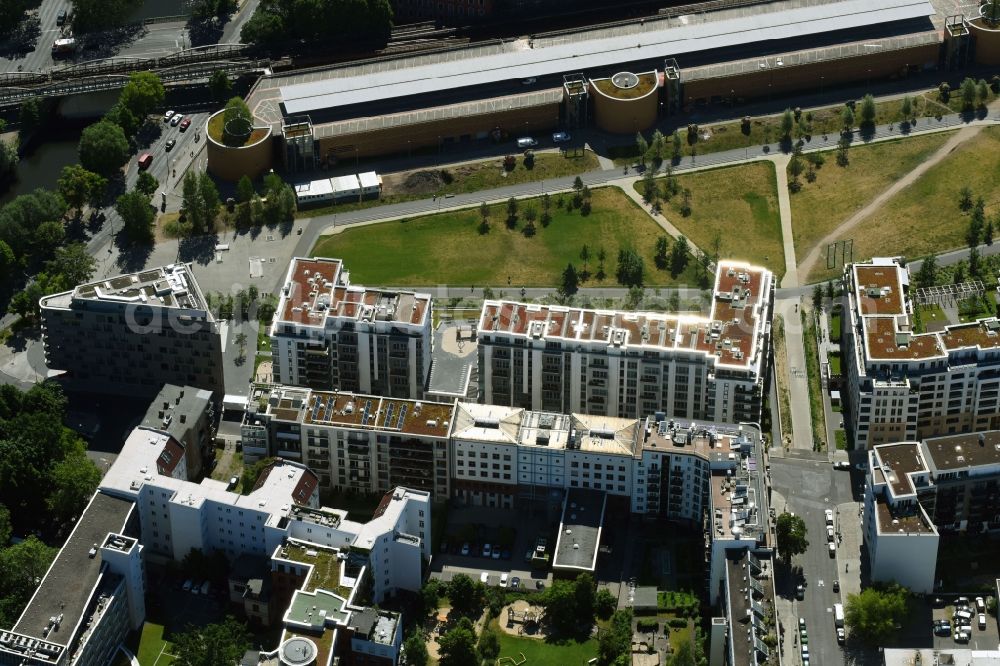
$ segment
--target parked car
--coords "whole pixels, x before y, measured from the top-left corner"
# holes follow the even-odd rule
[[[526,551],[526,552],[523,559],[525,563],[529,563],[531,562],[534,551],[530,549]]]
[[[498,547],[494,547],[491,556],[493,560],[499,560],[501,557],[501,551]]]
[[[501,574],[500,578],[500,582],[499,584],[501,588],[506,588],[508,585],[508,572],[507,574],[506,572]]]
[[[189,127],[191,123],[191,119],[189,118],[185,118],[180,122],[179,126],[179,130],[183,132],[184,131]]]
[[[201,594],[206,596],[209,594],[211,587],[210,581],[207,580],[202,583],[200,590]]]
[[[837,640],[838,644],[844,644],[846,636],[844,628],[839,627],[836,629],[837,635]]]
[[[568,142],[571,138],[570,134],[561,131],[559,132],[553,133],[552,138],[553,142],[558,143]]]
[[[970,640],[971,634],[963,631],[956,631],[953,636],[953,639],[957,642],[967,642]]]
[[[57,26],[61,26],[65,24],[67,19],[67,10],[63,9],[58,12],[56,22]]]
[[[522,79],[522,84],[525,85],[530,85],[536,83],[537,79],[536,77],[527,77],[529,78]]]
[[[199,595],[202,584],[201,582],[194,582],[190,590],[192,594]]]
[[[832,509],[826,509],[824,513],[825,517],[826,525],[831,527],[834,523],[834,513]]]
[[[190,579],[186,579],[188,580],[185,580],[182,586],[182,590],[185,591],[190,591],[192,587],[192,580]]]
[[[492,551],[491,544],[485,543],[482,548],[482,556],[488,558],[492,556]]]
[[[980,613],[984,613],[986,610],[986,606],[984,598],[981,595],[975,598],[976,609]]]
[[[177,126],[181,121],[184,117],[183,114],[177,113],[171,118],[170,122],[171,126]]]
[[[951,633],[951,623],[947,620],[936,620],[933,626],[933,630],[936,635],[943,636],[949,636]]]
[[[839,580],[835,580],[833,583],[833,592],[835,593],[839,593],[840,591],[840,587]]]
[[[175,111],[171,110],[167,110],[164,115],[163,120],[165,122],[169,122],[173,116]]]
[[[517,139],[516,144],[519,149],[523,149],[532,148],[538,145],[536,140],[531,137],[522,137]]]
[[[979,613],[977,617],[978,621],[978,627],[981,631],[986,629],[986,615],[983,613]]]
[[[510,585],[511,589],[519,589],[521,580],[520,579],[520,578],[515,576],[511,578]]]
[[[827,533],[827,541],[832,543],[835,539],[834,527],[828,525],[826,529]]]
[[[957,607],[967,608],[970,604],[970,601],[968,597],[962,596],[956,598],[954,605]]]
[[[798,622],[800,630],[805,629],[806,627],[806,622],[804,618],[800,617],[799,619],[798,617]]]
[[[836,553],[836,545],[833,543],[829,543],[828,546],[829,551],[829,555],[831,558],[835,557]]]
[[[833,468],[836,470],[850,470],[851,467],[849,462],[845,461],[837,461],[833,463]]]
[[[796,590],[796,597],[799,601],[804,599],[804,594],[805,590],[804,586],[800,584],[801,585],[797,585]]]
[[[470,550],[468,541],[462,545],[461,550],[461,555],[465,556],[469,555]]]
[[[485,572],[481,572],[480,578],[480,582],[484,584],[488,583],[488,577],[489,579],[488,573],[484,571]]]
[[[168,151],[167,152],[171,151],[176,144],[176,140],[174,139],[170,139],[166,141],[165,146],[165,151]]]

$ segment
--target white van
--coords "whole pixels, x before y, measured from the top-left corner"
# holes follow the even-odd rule
[[[830,509],[825,510],[826,525],[831,527],[834,523],[834,512]]]
[[[973,617],[973,612],[966,610],[957,610],[954,614],[954,620],[961,620],[964,625],[970,623]]]
[[[532,148],[537,146],[537,142],[534,138],[530,137],[522,137],[517,139],[516,144],[519,149],[525,149]]]
[[[841,603],[834,604],[835,624],[836,627],[844,627],[844,609]]]

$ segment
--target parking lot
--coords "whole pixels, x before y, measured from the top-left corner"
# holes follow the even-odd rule
[[[505,585],[515,589],[542,590],[549,586],[552,578],[548,566],[533,566],[530,555],[534,553],[539,538],[545,539],[546,551],[551,557],[555,544],[555,532],[545,519],[519,515],[517,521],[511,520],[511,514],[491,509],[472,507],[453,509],[449,513],[447,531],[440,550],[434,557],[431,566],[431,577],[447,582],[458,573],[463,573],[476,580],[482,580],[488,586]]]
[[[1000,642],[997,618],[984,611],[982,612],[984,624],[982,629],[979,621],[980,611],[977,607],[976,597],[968,594],[968,606],[958,600],[962,597],[939,597],[933,604],[932,616],[934,623],[948,621],[948,631],[934,631],[933,626],[927,629],[933,636],[933,647],[937,649],[954,648],[966,648],[974,650],[994,650]],[[956,640],[955,612],[967,607],[969,616],[967,625],[963,622],[964,626],[970,627],[967,641],[963,636]],[[988,597],[982,597],[984,601],[988,601]]]

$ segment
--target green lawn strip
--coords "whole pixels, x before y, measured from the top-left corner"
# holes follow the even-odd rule
[[[831,376],[837,376],[841,375],[841,353],[832,351],[828,353],[828,360],[830,368],[830,372]]]
[[[370,208],[377,206],[448,195],[481,191],[529,182],[534,182],[584,173],[599,168],[599,162],[591,150],[578,154],[569,153],[559,154],[536,154],[533,168],[529,169],[524,166],[523,157],[517,155],[517,164],[514,170],[505,173],[502,168],[503,159],[499,158],[476,163],[425,170],[429,172],[446,172],[451,182],[429,191],[393,193],[389,187],[379,199],[350,202],[303,208],[296,213],[296,217],[313,217]]]
[[[706,252],[712,253],[714,241],[718,239],[720,256],[766,266],[780,279],[784,272],[783,247],[774,168],[771,162],[754,163],[695,172],[676,176],[681,191],[686,188],[691,191],[691,214],[686,217],[681,213],[682,195],[676,195],[663,206],[664,216],[699,248]],[[641,195],[645,193],[644,183],[640,181],[634,186]]]
[[[808,183],[804,175],[799,178],[803,189],[790,195],[793,231],[797,258],[801,262],[824,237],[886,189],[917,166],[951,137],[951,131],[926,135],[919,135],[892,141],[853,146],[849,152],[849,163],[845,168],[837,165],[835,151],[823,151],[824,164],[816,170],[816,181]],[[825,268],[825,254],[819,263]],[[855,259],[863,258],[855,250]]]
[[[843,430],[839,429],[835,431],[836,446],[837,450],[847,450],[847,441],[846,432]]]
[[[141,666],[159,666],[170,663],[173,659],[165,655],[157,661],[162,652],[169,652],[170,644],[163,639],[164,626],[147,621],[143,626],[138,651],[136,655]]]
[[[586,664],[588,660],[597,656],[598,642],[595,638],[582,642],[571,640],[560,642],[548,642],[547,640],[512,636],[503,631],[498,626],[494,626],[499,634],[500,648],[500,658],[511,657],[520,663],[522,654],[527,660],[524,666],[569,666],[579,664]]]
[[[830,315],[829,332],[830,341],[838,344],[841,340],[841,328],[842,324],[841,313],[839,306],[836,306],[834,310]]]
[[[964,246],[970,216],[959,209],[960,190],[969,186],[974,198],[984,197],[986,220],[995,218],[1000,209],[1000,182],[993,176],[1000,168],[1000,127],[984,127],[975,138],[960,145],[946,157],[923,174],[911,185],[895,195],[852,232],[854,260],[860,261],[872,256],[892,256],[921,257]],[[811,280],[839,275],[840,271],[825,271],[825,261],[820,261],[810,276]]]
[[[803,328],[803,339],[805,347],[809,393],[809,398],[814,445],[815,450],[825,450],[826,443],[825,412],[823,407],[822,392],[816,335],[816,324],[815,317],[805,312],[806,308],[800,308],[800,317]]]
[[[790,433],[792,426],[790,408],[790,397],[787,379],[783,374],[777,374],[777,380],[780,406],[780,425],[782,433]],[[774,315],[772,329],[774,342],[775,356],[782,359],[782,367],[787,367],[786,344],[784,332],[784,318],[780,315]]]
[[[991,297],[986,296],[982,297],[971,297],[958,302],[958,307],[959,319],[961,323],[971,322],[995,314],[996,306]]]
[[[440,284],[471,286],[511,286],[511,294],[522,286],[557,286],[568,263],[582,270],[581,247],[588,245],[590,279],[581,282],[580,287],[617,286],[614,274],[619,249],[633,247],[645,261],[645,283],[650,286],[695,285],[699,280],[694,260],[677,278],[654,267],[655,240],[666,232],[618,188],[608,187],[592,190],[592,210],[589,216],[568,208],[569,195],[552,195],[551,222],[546,228],[536,221],[536,234],[530,237],[523,235],[525,209],[534,208],[541,215],[541,198],[518,201],[519,218],[514,229],[507,228],[505,204],[490,208],[490,227],[487,234],[479,233],[480,209],[473,208],[359,227],[319,239],[312,255],[342,258],[352,271],[352,279],[360,283],[401,286]],[[602,246],[606,252],[605,279],[597,280],[597,252]]]

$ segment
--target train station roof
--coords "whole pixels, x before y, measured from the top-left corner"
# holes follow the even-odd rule
[[[451,53],[448,58],[410,66],[403,60],[329,71],[331,77],[279,88],[286,115],[305,114],[319,110],[518,79],[607,68],[616,64],[672,57],[688,53],[857,28],[890,22],[933,16],[936,12],[927,0],[836,0],[828,2],[803,1],[787,3],[780,9],[756,6],[755,13],[713,21],[663,21],[664,28],[639,33],[580,39],[534,48],[526,42],[523,47],[485,55],[460,56],[461,51]]]

